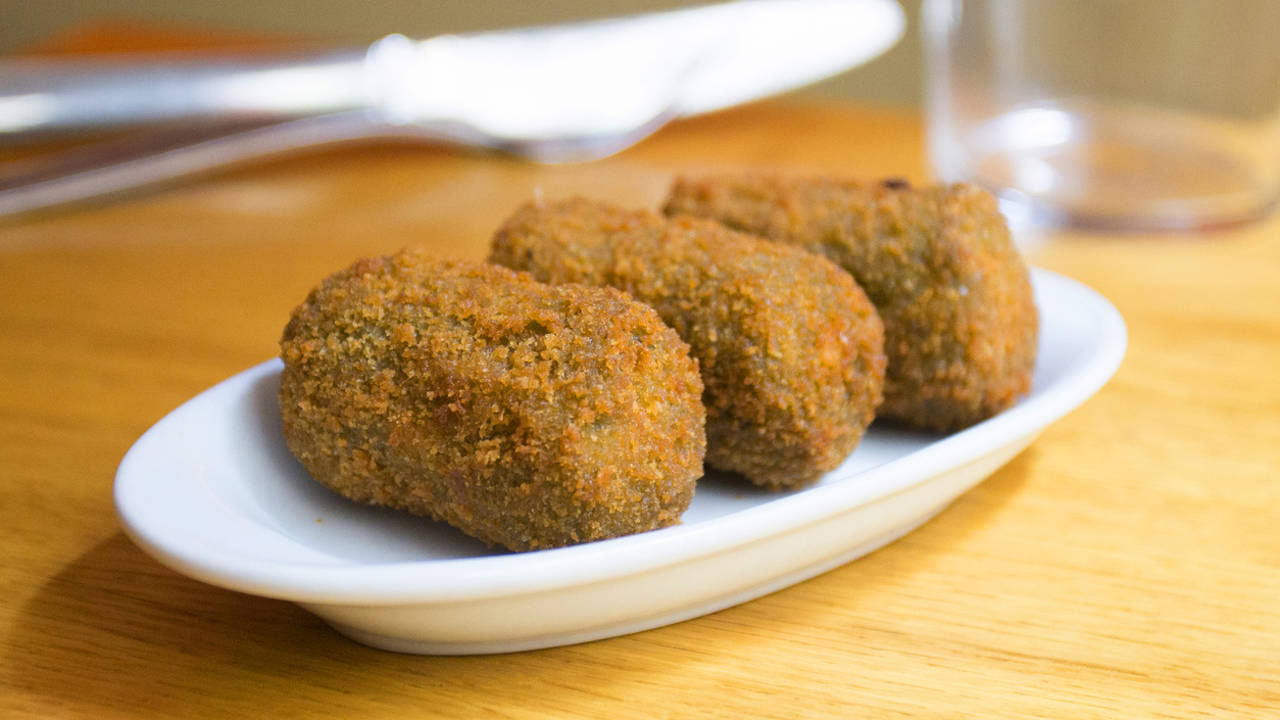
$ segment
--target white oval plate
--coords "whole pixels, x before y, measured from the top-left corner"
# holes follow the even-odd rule
[[[396,651],[441,654],[508,652],[580,642],[638,631],[684,620],[753,599],[847,563],[913,530],[1015,455],[1049,425],[1097,391],[1117,369],[1126,345],[1126,329],[1118,312],[1096,292],[1062,276],[1035,269],[1032,276],[1043,324],[1033,392],[1015,407],[974,427],[945,437],[873,427],[847,461],[812,487],[787,494],[768,493],[725,478],[705,478],[680,526],[586,545],[520,554],[495,551],[444,524],[346,501],[311,480],[283,443],[276,395],[281,364],[275,359],[234,376],[182,405],[145,433],[124,457],[115,480],[115,503],[126,532],[143,549],[176,571],[220,587],[297,602],[358,642]]]

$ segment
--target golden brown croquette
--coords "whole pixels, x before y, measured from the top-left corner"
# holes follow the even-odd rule
[[[760,485],[775,488],[802,487],[838,465],[857,446],[880,401],[885,362],[882,325],[869,300],[848,274],[820,256],[731,231],[709,221],[694,219],[668,221],[652,211],[630,211],[579,198],[546,204],[529,204],[518,210],[494,236],[490,261],[531,272],[539,281],[604,285],[622,289],[649,305],[689,343],[702,372],[707,419],[707,463],[716,468],[738,472]]]
[[[669,216],[693,215],[715,219],[729,227],[822,253],[853,274],[876,306],[884,323],[889,362],[880,415],[924,430],[949,431],[964,428],[1006,409],[1030,389],[1037,351],[1038,318],[1027,269],[991,194],[969,184],[913,188],[900,179],[873,183],[828,179],[784,179],[767,175],[677,180],[663,210]]]
[[[279,396],[287,445],[316,480],[352,500],[391,507],[445,521],[486,542],[520,550],[554,547],[644,531],[674,524],[690,502],[703,462],[705,412],[701,404],[702,383],[686,344],[648,308],[618,291],[572,285],[553,287],[500,267],[471,262],[437,260],[407,250],[392,256],[364,259],[324,280],[293,313],[280,341],[284,365]]]

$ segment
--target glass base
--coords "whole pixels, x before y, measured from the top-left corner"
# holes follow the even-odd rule
[[[1177,115],[1146,108],[1095,103],[1023,107],[974,125],[960,136],[934,138],[934,164],[942,180],[969,180],[996,193],[1014,224],[1134,231],[1197,230],[1243,223],[1265,216],[1275,204],[1280,185],[1275,158],[1266,156],[1264,143],[1254,143],[1226,123]]]

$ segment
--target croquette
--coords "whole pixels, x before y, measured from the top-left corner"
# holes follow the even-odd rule
[[[436,260],[417,252],[361,260],[322,281],[292,314],[281,339],[283,368],[279,397],[286,443],[314,479],[349,499],[440,519],[483,541],[519,551],[554,547],[630,534],[675,524],[690,502],[703,466],[706,433],[701,380],[687,346],[651,309],[615,290],[570,285],[553,287],[507,269],[481,263]]]
[[[914,188],[901,179],[872,182],[749,176],[676,180],[663,210],[667,215],[712,217],[726,226],[824,254],[851,273],[871,298],[883,319],[889,361],[880,416],[919,429],[947,432],[964,428],[1008,408],[1030,389],[1037,352],[1038,316],[1027,269],[991,194],[972,185],[960,184]]]
[[[668,221],[652,211],[630,211],[580,198],[523,206],[500,228],[493,239],[490,261],[532,273],[539,280],[556,284],[568,282],[617,287],[651,306],[690,346],[702,373],[707,414],[707,465],[740,474],[759,485],[775,489],[801,487],[839,465],[860,441],[880,401],[885,365],[882,324],[869,300],[849,275],[821,256],[727,230],[713,222],[693,218]]]

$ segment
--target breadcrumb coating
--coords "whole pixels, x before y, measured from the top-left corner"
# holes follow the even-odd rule
[[[650,211],[628,211],[580,197],[548,204],[528,204],[517,211],[494,236],[490,261],[531,272],[536,279],[556,284],[568,282],[617,287],[650,305],[689,344],[703,375],[707,413],[707,464],[738,473],[767,488],[794,488],[810,483],[840,464],[859,442],[880,401],[885,364],[882,324],[869,300],[848,274],[818,255],[730,231],[712,222],[691,218],[669,221]]]
[[[693,215],[715,219],[730,227],[824,254],[851,273],[872,299],[884,323],[889,361],[880,416],[917,428],[944,432],[964,428],[1008,408],[1030,390],[1037,353],[1038,316],[1026,266],[991,195],[973,185],[961,184],[913,188],[904,181],[862,182],[820,178],[787,179],[760,175],[676,180],[663,210],[668,216]]]
[[[552,287],[500,267],[471,262],[436,260],[418,252],[363,259],[322,281],[293,313],[281,340],[283,369],[279,398],[287,445],[316,480],[350,499],[440,519],[483,541],[519,551],[560,546],[639,532],[675,524],[688,505],[702,471],[705,442],[702,382],[685,343],[648,308],[617,291],[572,285]]]

